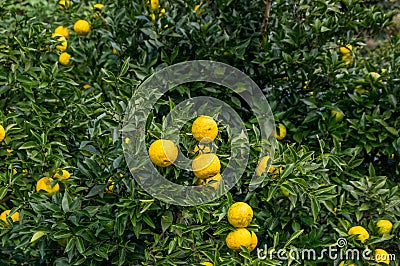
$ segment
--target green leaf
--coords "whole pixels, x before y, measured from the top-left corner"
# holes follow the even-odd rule
[[[7,193],[7,188],[5,187],[0,187],[0,200],[2,200]]]
[[[79,253],[82,254],[84,253],[84,245],[83,240],[79,237],[77,237],[76,240],[76,247]]]
[[[29,149],[38,147],[38,144],[34,141],[28,141],[18,148],[20,150],[25,149]]]
[[[90,171],[79,161],[78,160],[77,164],[79,171],[83,172],[81,173],[90,178],[93,178],[93,176],[91,172],[92,171]],[[105,185],[104,186],[105,188]]]
[[[391,234],[385,234],[379,238],[374,238],[368,241],[368,244],[371,244],[382,243],[391,239],[395,237],[395,235]]]
[[[91,197],[101,194],[103,194],[106,187],[106,184],[102,184],[100,185],[95,185],[90,191],[86,197]]]
[[[65,252],[69,252],[69,251],[73,250],[73,247],[74,249],[76,243],[76,239],[74,238],[70,238],[65,249]]]
[[[287,242],[285,243],[284,248],[286,248],[297,238],[304,232],[304,229],[297,231],[291,235],[291,236]]]
[[[127,72],[129,68],[130,57],[128,57],[124,62],[121,69],[119,76],[121,77],[124,76]]]
[[[153,222],[150,217],[146,214],[142,217],[142,218],[144,222],[148,225],[153,228],[156,228],[155,224]]]
[[[313,215],[314,221],[315,222],[316,222],[318,215],[320,211],[320,204],[318,200],[316,198],[312,197],[311,200],[311,210]]]
[[[70,211],[71,198],[70,197],[67,191],[65,191],[64,194],[62,201],[62,208],[64,212],[65,213]]]
[[[398,136],[398,132],[395,128],[391,127],[389,127],[389,126],[384,128],[390,133],[395,136]]]
[[[389,101],[393,106],[394,107],[396,108],[398,103],[396,98],[393,94],[389,94],[391,95],[388,95],[388,99]]]
[[[289,164],[284,170],[282,174],[281,173],[281,178],[283,179],[290,175],[295,167],[295,165],[293,164]]]
[[[162,216],[161,221],[161,226],[163,234],[172,224],[173,216],[173,215],[171,211],[167,211],[165,215]]]
[[[30,243],[32,243],[39,239],[40,238],[45,235],[45,232],[41,231],[34,233],[30,241]]]
[[[276,195],[278,188],[277,186],[271,186],[270,188],[269,186],[268,192],[268,196],[266,200],[269,202],[272,198]]]
[[[329,158],[342,172],[343,170],[342,166],[343,166],[346,164],[340,160],[337,156],[329,156]]]
[[[167,254],[171,254],[172,251],[176,249],[175,248],[177,243],[176,239],[177,239],[176,237],[172,239],[173,240],[169,242]]]
[[[375,169],[372,163],[370,163],[369,168],[369,176],[371,177],[375,177],[376,176]]]
[[[62,231],[57,232],[52,235],[55,239],[59,239],[68,238],[72,235],[71,234],[70,232],[66,230],[62,230]]]
[[[331,30],[327,27],[323,26],[321,28],[321,32],[326,32]]]
[[[374,119],[374,121],[378,122],[380,124],[384,127],[388,127],[389,126],[384,120],[380,119]]]
[[[124,265],[126,258],[126,252],[125,248],[122,248],[119,252],[119,256],[118,265],[120,266]]]

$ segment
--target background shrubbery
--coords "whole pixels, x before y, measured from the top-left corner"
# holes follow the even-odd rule
[[[235,201],[246,201],[253,207],[255,215],[251,229],[257,232],[260,247],[322,248],[347,235],[349,226],[362,225],[373,235],[366,245],[370,248],[382,248],[398,257],[391,265],[398,265],[400,224],[399,160],[400,96],[400,33],[399,4],[394,1],[273,1],[267,19],[264,1],[208,1],[196,3],[188,1],[160,1],[165,14],[154,11],[154,22],[147,1],[103,1],[104,6],[95,18],[94,2],[74,0],[69,8],[59,9],[57,1],[0,1],[0,123],[6,130],[6,138],[0,145],[0,209],[20,212],[20,221],[1,229],[0,265],[186,265],[208,260],[217,265],[285,265],[287,261],[258,260],[256,252],[232,252],[226,246],[224,240],[230,229],[225,216],[228,208]],[[248,184],[258,160],[256,121],[247,106],[228,90],[209,84],[190,84],[174,89],[160,101],[148,126],[148,141],[161,135],[162,113],[186,98],[201,95],[216,97],[231,105],[246,122],[253,148],[246,174],[228,194],[212,203],[194,207],[177,207],[160,202],[143,191],[131,177],[124,161],[120,133],[126,107],[137,85],[155,71],[176,63],[196,59],[214,60],[230,64],[250,76],[264,91],[277,121],[286,125],[289,134],[280,143],[273,164],[285,169],[279,179],[268,178],[256,191],[248,192]],[[35,191],[36,181],[59,168],[67,169],[73,175],[67,182],[60,182],[61,190],[50,198]],[[67,52],[72,56],[69,67],[60,65],[52,33],[59,24],[70,29]],[[383,217],[394,223],[392,234],[381,237],[376,236],[375,222]],[[87,36],[77,36],[71,28],[78,18],[90,21],[91,30]],[[218,155],[230,155],[227,134],[223,131],[217,139]],[[339,50],[340,44],[352,44],[351,62],[344,61]],[[182,150],[189,151],[196,143],[182,131]],[[331,265],[332,261],[291,262],[300,265]],[[177,168],[168,177],[187,180],[192,176],[181,176]],[[291,196],[285,197],[278,188],[285,181]],[[336,121],[331,110],[344,113],[344,121]],[[44,232],[43,236],[30,243],[35,232]],[[349,237],[349,247],[360,247],[359,243]],[[368,76],[370,72],[380,73],[378,80]],[[111,194],[104,190],[114,182]],[[373,262],[359,261],[357,265],[368,265]],[[202,4],[197,11],[193,11],[196,4]]]

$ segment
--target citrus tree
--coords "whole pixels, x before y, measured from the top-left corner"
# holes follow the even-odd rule
[[[198,265],[284,265],[397,265],[400,257],[399,161],[400,151],[400,87],[400,5],[395,1],[332,0],[328,1],[285,0],[271,1],[126,1],[5,1],[0,1],[0,235],[1,239],[0,260],[1,265]],[[153,74],[169,66],[192,60],[208,60],[225,63],[245,73],[260,87],[270,106],[277,127],[271,134],[276,145],[275,156],[262,154],[263,137],[253,108],[236,93],[221,85],[203,82],[182,84],[161,95],[146,119],[143,134],[151,160],[159,173],[172,182],[187,186],[203,186],[211,193],[226,192],[211,202],[186,206],[170,204],[145,191],[127,165],[123,147],[133,141],[122,134],[126,113],[140,86]],[[183,108],[181,114],[187,118],[179,129],[168,127],[166,116],[185,100],[201,96],[216,98],[230,106],[240,117],[249,141],[249,151],[243,175],[229,191],[223,191],[222,184],[231,178],[222,174],[230,162],[236,160],[232,144],[243,136],[234,136],[218,108],[196,107],[197,116]],[[301,257],[303,250],[313,250],[319,255],[328,247],[371,251],[371,259],[322,256],[316,259]],[[174,163],[181,154],[193,162],[193,171],[177,167]],[[179,143],[162,142],[168,130],[179,136]],[[254,175],[262,178],[255,191],[249,188]],[[213,116],[201,117],[208,110]],[[300,251],[300,256],[288,256]]]

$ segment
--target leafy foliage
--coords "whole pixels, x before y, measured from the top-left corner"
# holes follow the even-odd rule
[[[400,66],[400,27],[393,18],[399,11],[398,3],[390,1],[333,0],[329,1],[283,0],[273,1],[267,18],[264,1],[206,1],[194,12],[195,3],[188,1],[160,1],[161,10],[151,11],[146,1],[106,1],[100,11],[93,10],[93,2],[73,0],[71,6],[60,9],[56,1],[29,1],[15,2],[6,0],[0,2],[0,122],[6,130],[6,137],[0,144],[0,209],[21,212],[19,221],[1,228],[0,263],[6,265],[22,264],[41,265],[193,265],[206,260],[218,265],[330,265],[330,260],[279,260],[276,255],[265,259],[257,258],[257,251],[233,252],[225,246],[225,237],[233,229],[225,219],[229,206],[236,201],[244,201],[253,207],[255,218],[249,228],[258,234],[259,248],[313,249],[320,250],[345,236],[349,241],[348,247],[382,248],[399,256],[400,194],[399,190]],[[160,99],[147,124],[146,140],[150,143],[162,135],[164,123],[162,116],[184,99],[202,95],[215,97],[231,105],[242,117],[249,134],[251,152],[245,175],[230,192],[212,203],[191,207],[172,206],[151,197],[132,178],[124,160],[120,132],[127,105],[138,85],[154,72],[175,63],[201,59],[219,61],[232,65],[249,75],[264,91],[277,121],[286,125],[289,135],[280,143],[272,165],[283,170],[276,179],[269,173],[261,186],[251,193],[247,187],[257,165],[260,147],[259,130],[251,108],[228,89],[211,84],[192,83],[179,86]],[[68,170],[72,176],[66,181],[57,181],[62,189],[51,197],[35,190],[36,181],[45,176],[52,176],[60,168]],[[71,64],[65,67],[58,63],[57,41],[50,37],[59,24],[70,29],[67,52],[72,55]],[[215,141],[223,166],[230,160],[230,137],[224,125],[219,125],[220,133]],[[192,185],[195,180],[191,174],[175,167],[162,172],[172,181]],[[372,237],[363,245],[347,235],[348,228],[362,224]],[[188,133],[191,125],[186,124],[180,132],[180,148],[189,155],[196,143]],[[73,23],[79,19],[90,21],[91,30],[86,37],[73,34]],[[385,218],[394,224],[391,235],[377,236],[376,221]],[[338,47],[345,44],[353,44],[350,64],[343,60]],[[345,116],[340,122],[332,114],[333,110]],[[357,265],[372,265],[373,262],[358,260]],[[281,186],[289,192],[288,198],[282,193]],[[380,73],[378,78],[371,77],[370,72]],[[260,29],[265,21],[265,33]]]

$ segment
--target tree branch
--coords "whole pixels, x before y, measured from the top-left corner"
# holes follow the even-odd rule
[[[264,0],[265,6],[264,16],[263,21],[262,23],[260,33],[261,31],[261,39],[259,44],[259,48],[261,47],[262,43],[262,39],[264,35],[267,31],[268,23],[270,15],[270,11],[272,2],[272,0]]]

